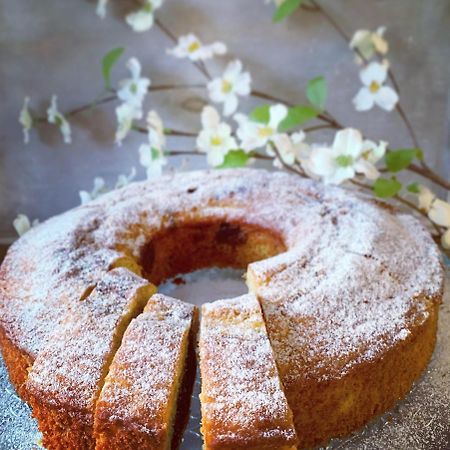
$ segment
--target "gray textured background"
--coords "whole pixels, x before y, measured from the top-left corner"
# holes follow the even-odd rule
[[[0,238],[4,244],[16,236],[10,223],[19,211],[41,220],[78,204],[78,190],[91,188],[93,176],[101,175],[112,183],[118,174],[138,165],[137,149],[144,136],[130,136],[121,148],[113,145],[115,121],[113,104],[73,119],[73,145],[64,145],[57,129],[46,125],[32,132],[31,143],[25,147],[17,117],[25,95],[32,96],[32,108],[43,116],[52,93],[58,94],[61,111],[87,103],[100,93],[103,87],[100,71],[100,60],[107,51],[116,46],[126,47],[125,57],[112,74],[115,81],[127,75],[124,65],[127,57],[137,56],[154,84],[204,82],[202,75],[186,60],[177,60],[164,54],[171,43],[156,27],[145,34],[134,34],[122,18],[133,2],[112,0],[106,19],[102,21],[95,14],[95,3],[84,1],[53,1],[1,0],[0,8]],[[236,1],[168,0],[157,15],[176,35],[194,31],[206,42],[218,39],[228,43],[230,57],[240,57],[253,76],[254,87],[294,101],[304,101],[303,89],[308,79],[320,74],[326,75],[330,89],[329,108],[343,123],[361,128],[368,136],[387,139],[394,147],[412,145],[398,114],[376,110],[366,113],[356,113],[350,102],[359,87],[358,72],[347,46],[320,14],[304,11],[298,12],[287,21],[277,25],[271,23],[273,7],[260,0]],[[430,164],[447,177],[450,172],[450,153],[448,145],[448,94],[450,74],[450,2],[446,0],[423,1],[419,0],[328,0],[322,2],[350,35],[358,28],[375,28],[380,25],[388,26],[387,37],[391,45],[389,57],[401,86],[401,101],[410,116]],[[204,91],[151,94],[145,107],[156,108],[169,126],[194,131],[199,129],[199,114],[189,111],[194,94],[206,98]],[[170,148],[192,148],[193,142],[171,139]],[[221,58],[208,65],[212,73],[218,73],[227,61]],[[203,165],[203,159],[191,160],[191,167]],[[249,100],[244,107],[252,106]]]

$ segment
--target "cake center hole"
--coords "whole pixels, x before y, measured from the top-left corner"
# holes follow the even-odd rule
[[[199,306],[206,302],[213,301],[217,299],[233,298],[244,294],[248,292],[244,277],[245,272],[241,269],[219,268],[211,268],[207,269],[202,269],[186,274],[182,274],[168,280],[159,286],[158,292]]]
[[[230,297],[247,292],[242,277],[250,263],[271,257],[285,251],[286,247],[280,235],[272,230],[258,225],[238,222],[214,221],[192,221],[188,223],[169,224],[141,248],[140,261],[145,276],[153,283],[159,286],[168,280],[180,288],[177,292],[172,286],[172,296],[187,301],[193,301],[182,296],[191,295],[203,295],[202,301]],[[206,268],[238,269],[234,271],[199,271]],[[218,292],[212,295],[211,282],[216,286]],[[192,290],[193,285],[198,285],[194,294],[185,293]],[[159,288],[160,292],[170,293]],[[228,282],[224,282],[224,278],[229,278]],[[193,272],[189,277],[184,275]]]

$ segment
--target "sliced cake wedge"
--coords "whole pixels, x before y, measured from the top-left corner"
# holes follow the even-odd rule
[[[259,303],[252,293],[237,298],[213,302],[202,305],[202,319],[200,331],[199,352],[200,353],[202,429],[205,450],[280,450],[295,449],[297,440],[293,422],[292,414],[283,391]]]
[[[193,382],[195,378],[195,339],[197,324],[197,310],[194,306],[160,294],[155,294],[149,301],[142,314],[132,321],[124,336],[122,343],[114,358],[97,404],[95,416],[95,435],[97,442],[96,450],[168,450],[177,448],[188,414]]]
[[[27,379],[26,387],[32,408],[33,416],[38,420],[38,424],[43,436],[43,444],[48,450],[95,449],[93,430],[95,405],[110,364],[129,322],[142,311],[149,298],[157,290],[154,286],[125,268],[115,268],[106,274],[91,293],[75,307],[67,310],[60,324],[52,334],[46,347],[38,355]]]

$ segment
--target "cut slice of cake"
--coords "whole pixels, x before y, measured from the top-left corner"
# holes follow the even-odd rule
[[[156,290],[154,286],[125,268],[115,268],[106,274],[91,293],[74,308],[67,310],[59,326],[51,336],[47,345],[38,355],[27,379],[26,386],[33,412],[43,436],[43,444],[48,450],[59,449],[95,449],[93,430],[95,404],[114,354],[119,346],[124,332],[131,320],[142,311],[149,298]]]
[[[157,293],[149,301],[142,314],[132,321],[124,336],[122,343],[114,358],[97,403],[94,426],[97,450],[163,450],[177,448],[188,414],[193,382],[195,378],[195,339],[197,324],[197,310],[194,306]]]
[[[202,428],[205,450],[276,450],[295,449],[297,440],[291,411],[288,405],[278,374],[259,303],[252,293],[237,298],[218,301],[203,305],[199,347],[202,384],[201,392]]]

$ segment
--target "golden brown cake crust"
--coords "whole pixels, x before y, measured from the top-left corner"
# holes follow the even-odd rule
[[[290,410],[279,379],[275,362],[259,304],[255,296],[250,293],[238,298],[219,301],[203,305],[199,347],[202,388],[200,398],[202,405],[202,432],[205,443],[205,450],[228,449],[244,449],[255,450],[292,448],[296,445],[297,439]]]
[[[113,267],[123,266],[157,283],[169,276],[210,265],[247,267],[247,283],[261,303],[267,323],[267,329],[289,404],[292,409],[301,446],[321,442],[354,429],[384,410],[405,393],[426,365],[433,349],[438,308],[442,295],[443,276],[439,252],[428,233],[417,219],[338,188],[328,187],[284,173],[245,169],[208,172],[194,172],[163,177],[154,182],[135,183],[54,218],[29,231],[10,248],[0,269],[0,343],[12,380],[21,396],[28,397],[24,385],[30,365],[48,345],[50,338],[68,310],[76,308]],[[396,360],[403,367],[394,378]],[[73,419],[68,405],[65,419]],[[363,386],[372,386],[369,396]],[[327,406],[316,407],[318,400]]]
[[[113,356],[120,343],[121,337],[132,318],[141,312],[148,299],[156,290],[146,281],[124,268],[118,268],[110,271],[98,284],[88,297],[79,303],[76,309],[69,309],[62,319],[61,324],[50,337],[47,345],[39,354],[33,365],[26,383],[27,394],[40,429],[43,434],[43,443],[46,448],[55,449],[90,449],[96,447],[93,435],[94,413],[97,398]]]
[[[187,361],[189,342],[197,311],[194,306],[160,294],[155,294],[149,301],[142,314],[132,321],[125,334],[121,346],[115,355],[96,407],[95,422],[96,450],[122,449],[164,450],[170,447],[175,424],[177,398],[180,392]]]

